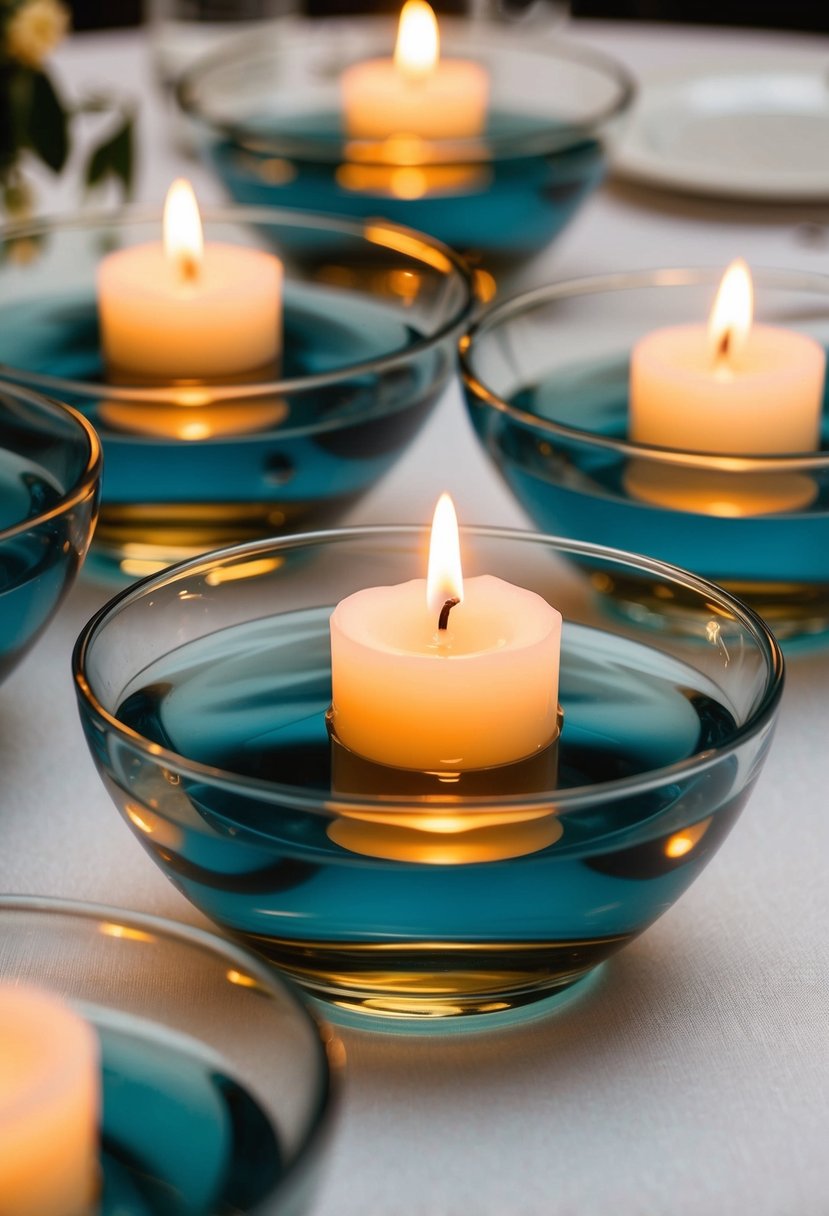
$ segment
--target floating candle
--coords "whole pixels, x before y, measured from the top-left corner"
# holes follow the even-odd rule
[[[657,330],[640,339],[632,351],[630,375],[629,437],[634,441],[678,451],[743,457],[781,455],[813,451],[819,444],[826,354],[813,338],[781,327],[753,324],[753,287],[748,267],[739,259],[726,270],[707,326],[686,325]],[[685,511],[724,516],[746,516],[796,510],[810,504],[816,493],[812,480],[802,474],[758,471],[724,467],[682,467],[639,459],[632,462],[624,477],[628,491],[641,500]]]
[[[505,765],[530,757],[548,746],[558,734],[558,685],[561,615],[540,596],[487,574],[463,581],[455,515],[451,500],[444,494],[435,509],[427,579],[359,591],[338,603],[331,618],[332,684],[331,725],[343,746],[378,764],[419,771],[456,772]]]
[[[243,246],[213,242],[203,243],[200,217],[191,186],[180,179],[168,191],[164,216],[164,242],[133,246],[105,256],[98,269],[98,307],[104,355],[112,378],[129,382],[155,380],[232,379],[255,372],[273,373],[281,348],[281,312],[282,264],[273,254]]]
[[[381,139],[404,135],[430,139],[468,138],[480,134],[485,125],[489,87],[488,73],[480,64],[464,59],[440,59],[439,34],[434,12],[425,0],[406,0],[401,13],[394,58],[367,60],[353,65],[343,73],[341,84],[346,134],[353,138]]]
[[[738,455],[779,454],[813,451],[818,444],[825,362],[825,352],[813,338],[781,327],[752,324],[752,286],[748,267],[740,260],[733,262],[724,276],[707,329],[702,325],[685,325],[657,330],[645,336],[634,347],[631,358],[629,435],[633,441],[684,451]]]
[[[97,1145],[99,1076],[97,1039],[91,1027],[56,996],[33,988],[3,982],[0,986],[0,1211],[6,1216],[79,1216],[88,1211],[98,1184]]]

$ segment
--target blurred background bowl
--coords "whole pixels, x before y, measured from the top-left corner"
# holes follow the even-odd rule
[[[381,216],[427,232],[474,259],[488,263],[532,255],[550,243],[604,176],[608,154],[632,101],[634,85],[625,68],[600,53],[547,36],[525,34],[498,23],[440,18],[441,55],[477,61],[489,75],[491,94],[486,126],[480,137],[412,140],[345,137],[339,79],[350,64],[372,57],[391,57],[396,27],[388,18],[307,21],[239,40],[193,66],[180,81],[178,95],[182,108],[198,122],[205,154],[232,197],[243,203],[277,205],[362,217]]]

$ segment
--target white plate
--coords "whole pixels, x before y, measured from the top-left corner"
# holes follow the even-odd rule
[[[764,201],[812,201],[829,199],[829,54],[820,58],[809,56],[788,62],[726,64],[644,81],[630,123],[614,160],[614,170],[621,177],[688,193]]]

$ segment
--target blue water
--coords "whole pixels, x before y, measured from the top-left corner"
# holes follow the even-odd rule
[[[197,906],[324,996],[381,999],[394,991],[428,993],[531,991],[571,982],[648,925],[693,881],[734,822],[747,793],[748,768],[732,754],[699,776],[662,780],[654,788],[558,815],[563,832],[557,842],[521,857],[474,864],[439,865],[366,856],[338,845],[328,833],[330,818],[295,808],[287,795],[270,800],[226,783],[175,779],[128,747],[111,746],[90,727],[89,742],[110,790],[144,845],[172,880]],[[145,737],[204,763],[326,797],[332,792],[331,750],[324,718],[331,697],[326,608],[230,628],[172,651],[125,688],[117,716]],[[565,628],[560,697],[565,715],[558,756],[560,789],[605,783],[668,765],[728,740],[734,729],[734,717],[715,687],[684,664],[637,643],[568,623]],[[674,841],[691,824],[696,835],[684,852]]]
[[[103,1183],[98,1216],[219,1216],[252,1211],[274,1187],[283,1169],[279,1144],[272,1124],[250,1093],[194,1050],[135,1031],[103,1025],[98,1028],[102,1058],[101,1160]]]
[[[75,571],[79,560],[72,549],[74,520],[63,517],[47,521],[4,540],[0,538],[0,679],[4,678],[46,624]],[[40,464],[9,451],[0,450],[0,531],[34,518],[58,504],[63,496],[54,478]]]
[[[208,144],[207,155],[231,196],[239,202],[366,218],[380,216],[427,233],[464,252],[515,258],[528,256],[544,248],[570,220],[586,196],[600,183],[605,171],[605,151],[596,139],[575,138],[557,151],[473,165],[468,177],[458,176],[454,185],[437,186],[421,198],[400,198],[368,184],[358,190],[345,188],[341,165],[293,157],[283,162],[289,170],[274,181],[272,154],[255,152],[227,141]],[[341,132],[339,112],[281,117],[275,136],[308,140],[322,137],[337,138]],[[502,139],[511,135],[520,140],[549,131],[550,123],[527,116],[492,113],[485,134]],[[249,118],[245,128],[268,137],[270,120]]]

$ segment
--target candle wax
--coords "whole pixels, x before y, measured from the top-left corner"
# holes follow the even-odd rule
[[[538,595],[488,575],[465,580],[463,602],[449,612],[448,628],[439,632],[434,614],[427,608],[425,580],[360,591],[339,602],[330,621],[332,660],[332,726],[340,742],[357,754],[385,765],[424,771],[462,771],[514,763],[548,746],[557,735],[558,685],[561,615]]]
[[[342,74],[341,86],[346,134],[352,138],[381,139],[397,135],[417,136],[424,139],[454,139],[474,137],[482,132],[486,122],[489,83],[487,71],[476,62],[460,59],[441,59],[427,76],[417,79],[407,78],[390,58],[364,61],[353,65]]]
[[[105,256],[98,269],[98,302],[102,345],[107,366],[134,380],[229,379],[256,369],[273,369],[281,351],[281,312],[282,262],[264,251],[234,245],[208,242],[200,264],[190,277],[184,274],[175,259],[168,258],[160,241],[123,249]]]
[[[87,1211],[98,1181],[97,1142],[99,1092],[98,1045],[95,1033],[72,1009],[50,993],[5,982],[0,985],[0,1211],[6,1216],[82,1216]]]
[[[635,442],[686,451],[740,455],[781,454],[813,451],[818,443],[825,362],[824,350],[809,336],[779,327],[753,325],[737,357],[713,361],[707,331],[701,324],[660,329],[645,336],[634,347],[631,359],[629,436]]]

